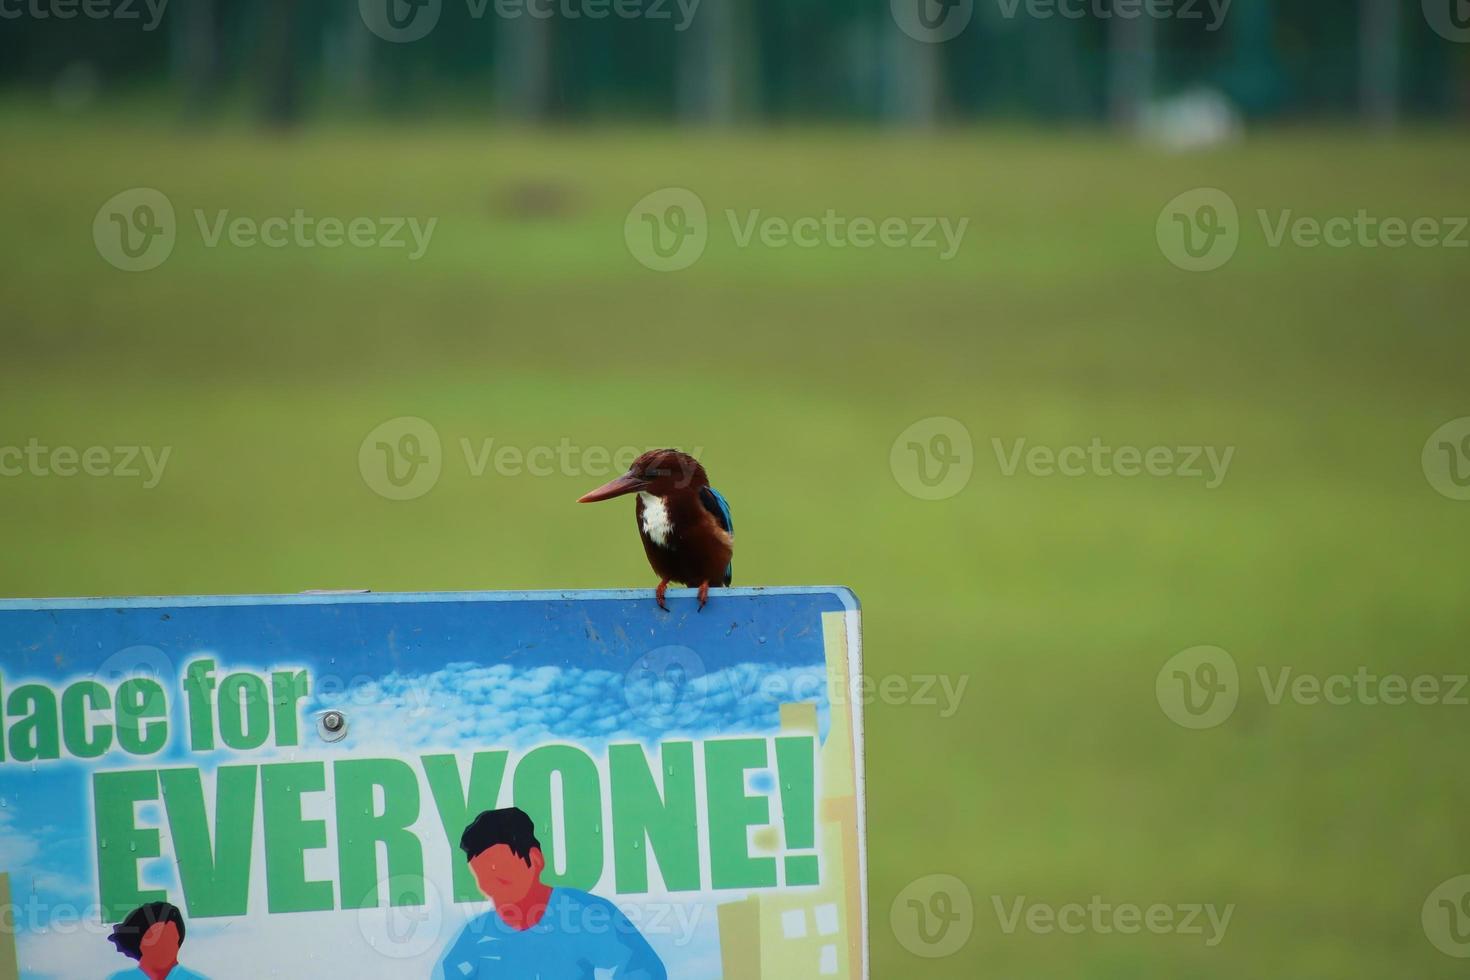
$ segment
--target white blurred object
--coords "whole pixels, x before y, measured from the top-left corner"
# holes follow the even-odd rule
[[[1209,148],[1237,141],[1243,134],[1244,128],[1242,116],[1223,93],[1212,89],[1195,89],[1170,98],[1158,100],[1146,107],[1138,123],[1140,135],[1147,141],[1175,151],[1185,151]]]

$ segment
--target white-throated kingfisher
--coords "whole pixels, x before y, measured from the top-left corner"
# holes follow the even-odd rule
[[[705,606],[711,584],[730,586],[732,579],[733,525],[730,508],[724,497],[711,486],[703,466],[693,457],[673,449],[648,451],[634,460],[627,473],[580,497],[578,503],[596,502],[636,492],[635,517],[648,561],[660,580],[654,595],[659,606],[666,611],[665,594],[670,581],[698,588],[699,610]]]

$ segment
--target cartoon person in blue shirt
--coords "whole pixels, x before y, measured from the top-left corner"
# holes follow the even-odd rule
[[[136,966],[111,975],[110,980],[207,980],[203,976],[179,964],[178,955],[185,936],[185,926],[181,910],[168,902],[152,902],[135,909],[116,925],[108,938],[120,952],[137,962]]]
[[[666,969],[646,940],[616,906],[604,899],[576,889],[548,886],[539,879],[546,864],[530,817],[517,807],[483,811],[464,831],[460,844],[482,893],[494,902],[494,909],[468,921],[435,968],[433,980],[588,980],[609,974],[617,980],[667,980]]]

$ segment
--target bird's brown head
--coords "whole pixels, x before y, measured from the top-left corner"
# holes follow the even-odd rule
[[[580,497],[578,502],[596,502],[639,491],[661,496],[677,492],[695,490],[710,484],[702,465],[693,457],[672,448],[648,451],[635,459],[626,473]]]

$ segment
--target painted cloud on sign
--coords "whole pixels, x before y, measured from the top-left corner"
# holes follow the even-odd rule
[[[305,709],[310,716],[336,708],[348,717],[349,729],[345,746],[357,751],[377,746],[398,750],[463,749],[469,745],[522,750],[551,739],[574,741],[596,750],[613,741],[654,741],[676,736],[698,737],[735,731],[771,731],[779,726],[779,705],[795,701],[816,701],[824,733],[827,721],[826,671],[820,666],[782,667],[745,663],[705,674],[694,661],[675,652],[644,658],[626,672],[549,666],[521,669],[506,665],[449,664],[445,669],[417,675],[397,672],[357,684],[318,681]]]

